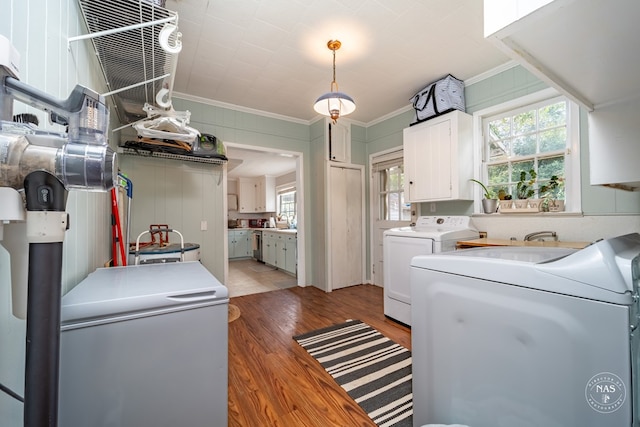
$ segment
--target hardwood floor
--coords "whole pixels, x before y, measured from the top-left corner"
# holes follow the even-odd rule
[[[231,302],[241,310],[241,317],[229,324],[229,427],[266,426],[296,427],[359,426],[376,426],[366,414],[306,351],[295,342],[292,336],[353,319],[364,321],[391,339],[410,349],[410,329],[386,318],[383,313],[383,288],[371,285],[359,285],[326,293],[314,287],[294,288],[231,298]]]

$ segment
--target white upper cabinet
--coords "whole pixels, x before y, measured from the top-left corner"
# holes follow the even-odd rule
[[[466,113],[456,110],[405,129],[403,133],[404,169],[404,190],[406,202],[429,202],[451,200],[473,200],[473,195],[469,179],[473,177],[472,117]]]
[[[252,213],[275,212],[276,206],[275,177],[267,176],[262,176],[258,178],[239,178],[238,181],[239,202],[238,211],[244,213]]]
[[[258,177],[256,184],[256,203],[258,212],[276,212],[276,200],[275,177],[267,176]]]
[[[257,212],[256,198],[257,196],[256,180],[251,178],[238,178],[238,211],[244,213],[252,213]]]
[[[347,163],[351,163],[351,124],[342,119],[335,124],[329,119],[325,119],[328,127],[327,134],[327,142],[328,156],[329,160],[336,162]]]

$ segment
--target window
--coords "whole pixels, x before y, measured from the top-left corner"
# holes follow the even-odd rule
[[[283,190],[278,192],[278,211],[280,216],[285,217],[292,219],[296,216],[296,193],[295,189],[290,188]]]
[[[380,219],[394,221],[411,219],[411,206],[404,201],[404,179],[403,166],[398,164],[388,165],[379,164],[376,169],[378,173],[379,181],[379,193]]]
[[[524,172],[527,180],[531,179],[529,171],[533,170],[536,176],[533,194],[527,194],[526,198],[541,198],[540,188],[548,184],[552,176],[556,176],[564,185],[557,198],[564,199],[568,210],[579,211],[579,143],[578,106],[564,97],[556,96],[518,107],[513,106],[496,114],[487,113],[482,120],[483,134],[484,170],[482,171],[489,188],[502,198],[506,195],[511,195],[513,199],[518,199],[517,184]]]

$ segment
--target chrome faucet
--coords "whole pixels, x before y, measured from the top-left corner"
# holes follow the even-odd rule
[[[539,231],[537,232],[536,232],[525,235],[524,240],[525,241],[532,241],[535,237],[539,238],[539,240],[543,240],[540,238],[544,236],[549,236],[554,238],[555,241],[557,241],[557,236],[556,232],[552,231]]]

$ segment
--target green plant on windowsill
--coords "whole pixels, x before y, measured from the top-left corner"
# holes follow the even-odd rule
[[[471,179],[469,180],[478,184],[482,187],[483,191],[483,197],[486,199],[497,199],[496,193],[494,191],[490,190],[481,182],[475,179]]]
[[[552,175],[548,183],[540,187],[540,194],[542,198],[542,203],[541,207],[543,212],[556,211],[560,211],[564,209],[564,178],[556,175]]]
[[[529,176],[529,179],[527,179],[527,171],[520,171],[520,179],[516,186],[516,197],[521,200],[530,198],[534,196],[535,192],[534,186],[536,182],[537,175],[536,170],[532,169],[528,172]]]
[[[484,213],[490,214],[497,212],[497,207],[498,199],[496,194],[494,191],[490,190],[481,182],[475,179],[471,179],[469,180],[478,184],[482,187],[483,191],[483,195],[484,199],[482,201],[483,209]]]

